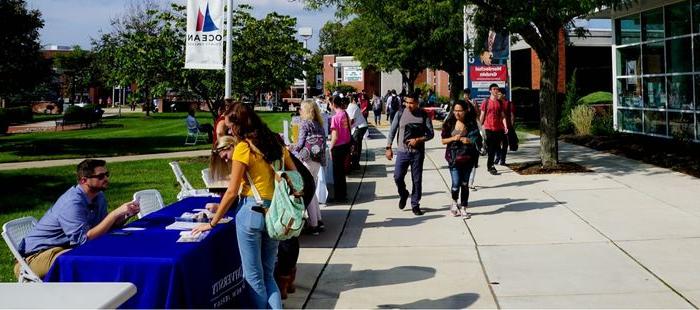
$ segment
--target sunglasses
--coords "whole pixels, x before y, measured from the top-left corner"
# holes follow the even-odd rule
[[[110,173],[108,172],[98,174],[85,177],[88,178],[95,178],[99,180],[102,180],[106,178],[106,177],[110,177]]]
[[[224,146],[217,148],[213,150],[212,149],[212,154],[219,154],[219,153],[228,149],[232,146],[231,145],[227,145],[225,146]]]

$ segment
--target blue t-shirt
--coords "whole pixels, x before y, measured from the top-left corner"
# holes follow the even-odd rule
[[[107,202],[102,191],[92,201],[88,201],[88,197],[81,187],[77,185],[67,190],[46,213],[20,244],[19,251],[25,256],[50,248],[60,246],[71,247],[85,243],[87,239],[87,232],[101,222],[107,216]]]

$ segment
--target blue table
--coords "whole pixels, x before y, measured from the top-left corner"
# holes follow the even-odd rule
[[[250,294],[244,280],[237,244],[234,221],[218,225],[202,242],[186,243],[176,243],[180,231],[172,230],[165,230],[165,226],[174,222],[174,217],[196,208],[203,208],[207,202],[218,202],[219,197],[190,197],[175,203],[128,225],[130,227],[144,227],[142,231],[129,231],[128,235],[107,234],[73,249],[58,257],[45,279],[50,282],[131,282],[137,286],[138,292],[121,307],[126,308],[223,308],[248,307]],[[233,217],[233,209],[228,214]]]

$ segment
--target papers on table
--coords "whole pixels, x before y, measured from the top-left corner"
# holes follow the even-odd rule
[[[190,231],[184,231],[180,232],[180,238],[176,241],[179,242],[198,242],[202,240],[208,236],[209,232],[209,231],[204,232],[200,233],[194,234]]]
[[[201,224],[201,222],[183,221],[177,221],[165,227],[168,230],[191,230],[195,227]],[[224,224],[229,222],[233,219],[230,217],[225,217],[220,220],[217,224]]]
[[[127,231],[138,231],[145,230],[145,228],[143,227],[126,227],[122,228],[122,230]]]

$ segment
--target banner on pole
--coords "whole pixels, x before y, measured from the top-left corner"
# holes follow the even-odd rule
[[[483,47],[477,50],[479,54],[477,56],[474,50],[469,51],[468,59],[466,64],[467,88],[471,89],[472,98],[478,101],[484,100],[490,96],[489,89],[489,85],[496,84],[501,88],[505,88],[505,94],[509,94],[509,78],[508,65],[510,50],[509,37],[509,33],[498,33],[490,30]]]
[[[185,55],[185,68],[190,69],[213,69],[217,70],[224,69],[223,64],[223,50],[224,34],[223,29],[224,5],[224,1],[216,0],[187,0],[187,21]]]

